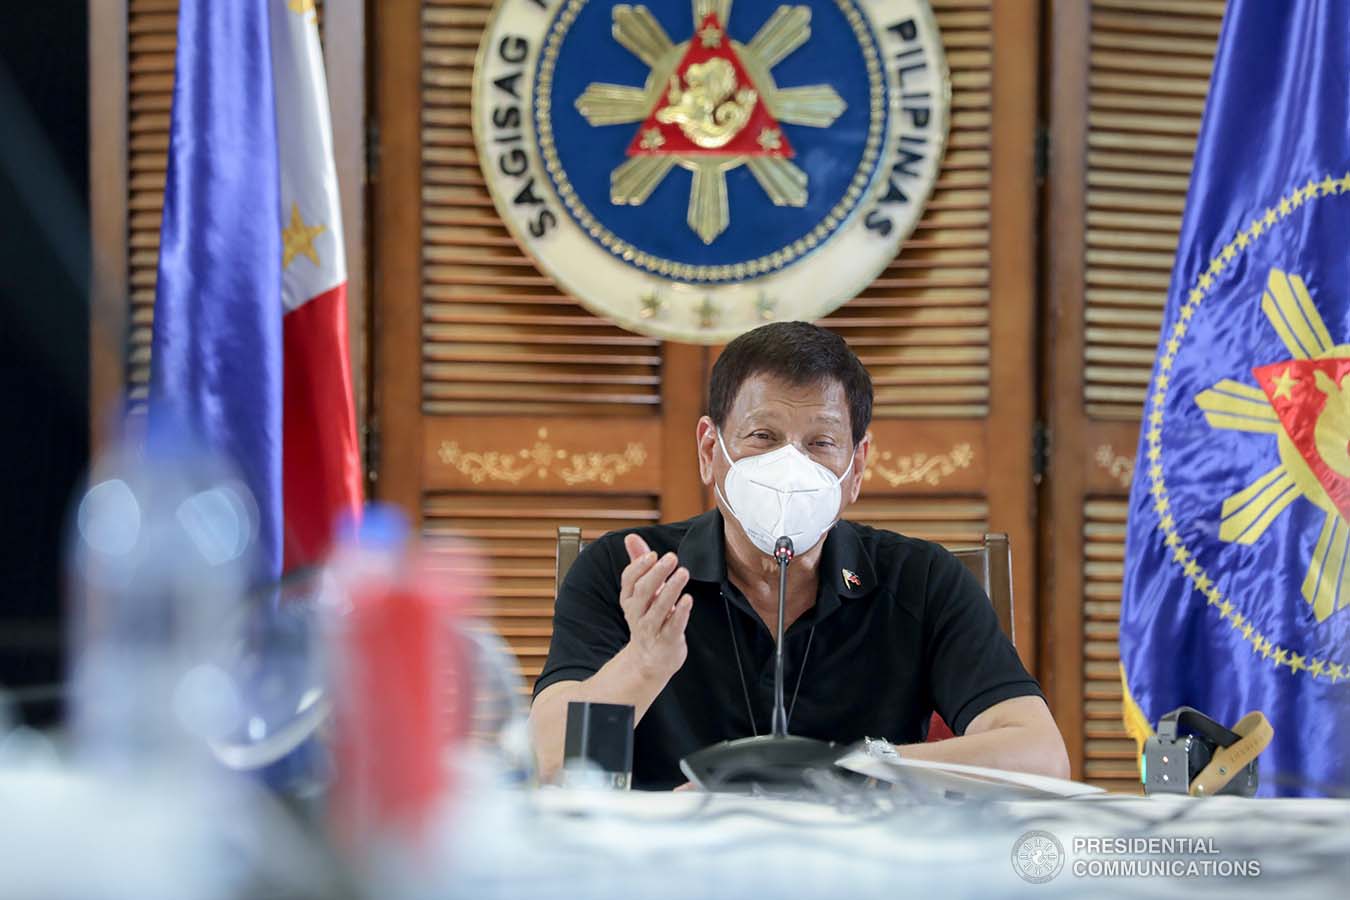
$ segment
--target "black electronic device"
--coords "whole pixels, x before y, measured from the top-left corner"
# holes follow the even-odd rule
[[[568,703],[564,745],[564,773],[570,773],[579,769],[588,773],[601,772],[606,786],[626,791],[631,785],[633,758],[633,741],[635,710],[632,705],[573,701]]]
[[[832,743],[787,734],[788,716],[784,700],[783,644],[787,569],[794,556],[792,540],[784,535],[776,541],[774,556],[779,564],[778,614],[774,676],[774,703],[771,734],[721,742],[702,749],[682,759],[680,765],[682,772],[695,785],[706,790],[749,791],[755,789],[770,791],[795,791],[811,786],[805,775],[811,771],[831,770],[842,749]]]
[[[1254,795],[1258,785],[1257,756],[1269,743],[1274,731],[1261,712],[1251,712],[1230,729],[1192,708],[1183,706],[1164,715],[1159,722],[1156,734],[1146,741],[1141,762],[1141,780],[1146,794],[1185,794],[1200,796],[1219,794]]]

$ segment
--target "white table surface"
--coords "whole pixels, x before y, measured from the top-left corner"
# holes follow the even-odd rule
[[[1350,895],[1350,801],[1149,798],[1106,795],[1074,800],[967,803],[866,808],[864,799],[851,808],[729,795],[544,792],[515,797],[465,798],[446,846],[453,848],[444,862],[455,886],[445,897],[620,898],[756,897],[763,898],[1066,896],[1258,896],[1278,890],[1291,897]],[[1105,878],[1074,874],[1074,862],[1113,857],[1074,852],[1074,837],[1199,837],[1213,841],[1214,856],[1154,856],[1158,859],[1260,860],[1262,875],[1255,878]],[[1015,841],[1032,828],[1051,832],[1065,848],[1065,866],[1057,877],[1045,884],[1027,884],[1013,870],[1011,855]]]
[[[479,788],[455,795],[428,838],[422,864],[385,867],[360,893],[373,897],[517,898],[574,900],[704,898],[1039,897],[1204,897],[1226,895],[1282,898],[1350,895],[1350,801],[1100,797],[1069,800],[910,805],[903,796],[884,792],[838,795],[831,804],[689,792],[662,794]],[[108,783],[65,771],[0,772],[0,898],[78,897],[192,900],[241,895],[240,866],[291,867],[299,891],[322,885],[324,861],[267,799],[233,785],[196,786]],[[1220,859],[1260,859],[1262,874],[1256,878],[1088,878],[1074,875],[1074,837],[1146,836],[1210,838]],[[1048,831],[1065,847],[1065,867],[1050,883],[1029,885],[1014,872],[1010,853],[1017,838],[1033,828]]]

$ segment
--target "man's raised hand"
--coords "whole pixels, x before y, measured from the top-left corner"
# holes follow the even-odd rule
[[[644,676],[668,679],[682,666],[687,654],[684,631],[692,608],[692,596],[680,593],[689,581],[689,570],[678,566],[678,557],[673,552],[659,558],[637,534],[629,534],[624,541],[630,560],[621,575],[620,603],[630,631],[630,647]]]

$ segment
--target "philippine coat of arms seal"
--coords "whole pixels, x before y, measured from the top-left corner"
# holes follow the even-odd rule
[[[666,338],[716,343],[771,319],[817,319],[860,292],[886,265],[915,225],[937,177],[947,128],[950,83],[935,21],[926,0],[811,0],[790,5],[767,0],[656,0],[641,6],[602,0],[499,0],[481,41],[475,73],[473,124],[480,161],[496,207],[517,241],[556,283],[594,311],[632,330]]]

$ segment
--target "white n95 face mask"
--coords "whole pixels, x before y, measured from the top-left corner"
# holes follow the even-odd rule
[[[719,429],[718,444],[731,467],[725,479],[726,493],[718,495],[755,546],[767,555],[772,555],[778,538],[786,535],[793,541],[794,553],[801,554],[811,549],[836,521],[840,511],[841,485],[852,469],[852,459],[844,475],[836,477],[830,469],[816,462],[790,444],[764,454],[747,456],[733,461],[727,452]]]

